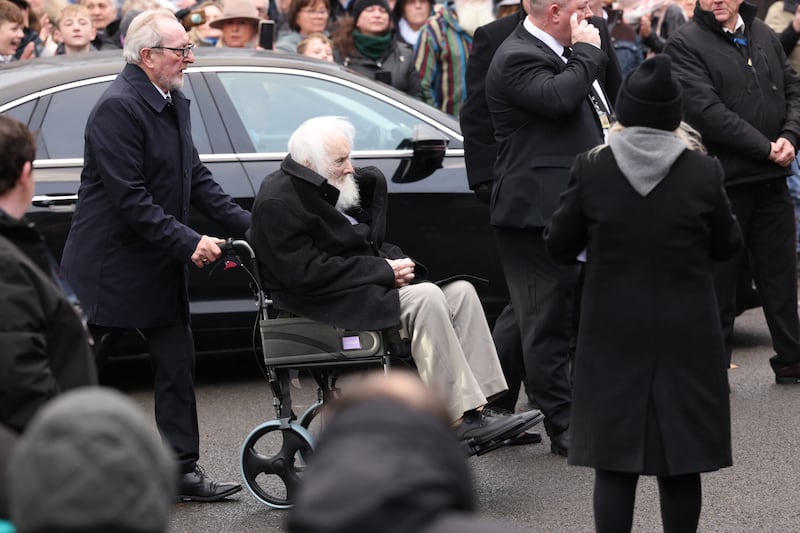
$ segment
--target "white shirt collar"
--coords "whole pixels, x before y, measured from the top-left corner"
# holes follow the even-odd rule
[[[722,28],[728,33],[733,33],[741,28],[743,28],[745,24],[740,14],[737,14],[737,21],[735,25],[734,30],[732,31],[727,28]]]
[[[564,46],[559,43],[554,37],[536,26],[531,22],[530,18],[526,17],[523,22],[523,27],[531,34],[542,41],[560,57],[563,57]]]
[[[165,100],[170,96],[170,93],[164,91],[154,83],[153,84],[154,88],[155,87]]]

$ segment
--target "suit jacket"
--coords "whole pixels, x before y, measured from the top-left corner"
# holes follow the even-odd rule
[[[662,181],[643,198],[620,171],[610,147],[595,154],[578,156],[572,174],[572,179],[545,237],[549,253],[558,260],[571,262],[583,248],[587,254],[578,338],[574,363],[569,463],[622,472],[677,475],[712,470],[731,465],[730,417],[727,361],[714,289],[713,262],[731,258],[741,247],[741,234],[724,190],[722,166],[714,159],[685,149]],[[651,441],[648,420],[654,411],[669,472],[645,472],[651,457],[659,457],[659,451],[647,448]]]
[[[466,71],[467,98],[459,114],[461,129],[464,139],[465,161],[469,187],[473,189],[480,183],[493,181],[493,168],[497,154],[497,144],[495,138],[495,133],[486,99],[485,83],[488,69],[496,50],[521,22],[527,15],[521,10],[515,14],[498,19],[476,29]],[[606,90],[613,106],[622,80],[622,75],[619,63],[615,54],[606,22],[602,17],[591,17],[590,22],[599,29],[601,40],[601,47],[609,57],[606,69],[601,71],[598,78]]]
[[[90,323],[108,327],[131,328],[159,327],[176,323],[181,305],[188,318],[187,267],[201,235],[187,226],[190,205],[229,230],[232,236],[243,236],[249,225],[249,214],[236,204],[213,179],[210,172],[200,161],[192,140],[189,116],[189,102],[179,89],[171,92],[174,108],[169,106],[139,66],[127,65],[99,100],[88,118],[85,135],[85,158],[76,208],[62,258],[63,270],[85,308]]]
[[[540,228],[545,226],[558,205],[559,197],[566,187],[575,156],[603,142],[602,128],[588,96],[593,82],[607,66],[608,56],[603,50],[587,43],[576,43],[567,64],[541,40],[529,33],[521,24],[500,46],[491,62],[486,81],[487,101],[494,125],[499,150],[494,168],[494,187],[491,200],[491,223],[496,226],[516,228]]]

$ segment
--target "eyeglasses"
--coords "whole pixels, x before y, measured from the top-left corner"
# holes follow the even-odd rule
[[[299,10],[302,13],[308,14],[314,16],[328,16],[330,10],[326,9],[321,9],[313,10],[309,8],[303,8]]]
[[[154,46],[150,48],[157,49],[170,50],[174,52],[179,53],[184,59],[188,57],[189,53],[193,51],[194,44],[190,43],[186,47],[180,48],[161,46]]]

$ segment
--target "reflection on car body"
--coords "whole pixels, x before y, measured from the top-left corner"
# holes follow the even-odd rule
[[[289,135],[306,119],[321,115],[347,116],[357,129],[352,157],[355,166],[377,165],[389,179],[388,238],[425,264],[436,279],[466,272],[489,280],[488,285],[477,287],[490,316],[496,316],[507,297],[488,222],[488,211],[468,190],[463,158],[463,140],[456,120],[398,91],[332,64],[301,57],[253,50],[202,49],[185,73],[184,93],[191,101],[192,135],[201,158],[227,193],[248,210],[263,177],[277,169],[286,152]],[[124,64],[120,50],[33,60],[0,70],[0,113],[18,119],[37,132],[36,193],[29,217],[39,226],[55,255],[60,258],[76,200],[83,160],[83,131],[90,110]],[[209,277],[207,272],[191,269],[190,292],[193,326],[199,350],[216,350],[250,346],[255,309],[245,273],[230,271]],[[203,234],[223,236],[220,229],[196,212],[191,215],[191,225]],[[218,335],[220,330],[238,330],[240,334]]]

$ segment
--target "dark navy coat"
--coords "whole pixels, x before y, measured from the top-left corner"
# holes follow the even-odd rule
[[[214,180],[210,172],[200,161],[192,140],[189,116],[189,102],[179,89],[171,92],[174,108],[168,107],[165,100],[140,67],[128,64],[99,100],[88,118],[85,136],[85,156],[76,209],[62,258],[62,267],[85,309],[90,323],[109,327],[132,328],[159,327],[175,323],[181,305],[188,315],[187,267],[201,236],[187,225],[190,205],[229,230],[231,236],[243,236],[249,225],[249,214],[235,203]]]

